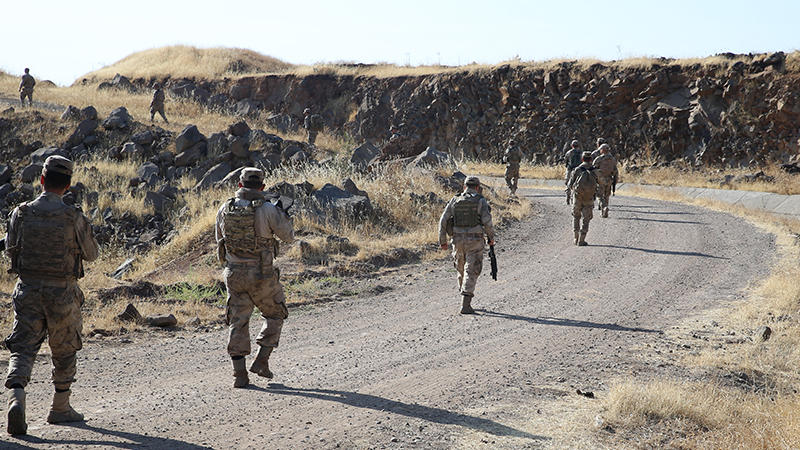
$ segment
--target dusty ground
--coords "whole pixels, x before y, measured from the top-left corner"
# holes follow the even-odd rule
[[[733,216],[682,204],[621,196],[612,198],[611,218],[592,220],[588,247],[575,247],[571,241],[571,217],[559,191],[521,190],[535,204],[532,218],[502,231],[498,236],[499,280],[493,282],[485,270],[476,293],[477,316],[460,316],[454,271],[448,259],[405,267],[378,277],[361,279],[342,289],[355,289],[361,294],[338,301],[293,309],[285,325],[282,341],[271,362],[276,376],[272,382],[256,377],[249,389],[233,389],[224,329],[187,329],[151,337],[89,339],[79,355],[79,380],[74,387],[74,406],[87,415],[87,422],[58,427],[44,423],[52,388],[46,356],[38,360],[29,390],[29,437],[0,436],[0,448],[104,448],[129,449],[272,448],[281,449],[620,448],[593,422],[603,396],[615,379],[661,376],[696,378],[704,375],[672,364],[682,354],[693,351],[691,334],[713,332],[707,313],[740,298],[749,282],[765,275],[774,252],[774,237]],[[593,391],[595,400],[577,395],[576,389]],[[4,371],[9,353],[2,351],[0,369]]]

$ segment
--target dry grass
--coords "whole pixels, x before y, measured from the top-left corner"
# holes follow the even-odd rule
[[[270,73],[279,73],[291,69],[293,65],[248,49],[218,47],[214,48],[198,48],[190,46],[178,45],[150,49],[134,53],[115,63],[84,75],[79,80],[85,79],[93,83],[113,78],[117,73],[132,78],[143,78],[147,80],[174,78],[216,79],[239,76],[243,74]]]

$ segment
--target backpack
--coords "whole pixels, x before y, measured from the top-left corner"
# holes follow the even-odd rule
[[[609,174],[613,173],[616,167],[616,162],[613,156],[608,155],[600,161],[598,168],[601,172],[605,174]]]
[[[579,173],[573,185],[573,189],[574,195],[578,202],[583,203],[593,201],[593,198],[596,193],[597,186],[596,177],[592,177],[594,168],[577,167],[575,170]]]
[[[478,210],[479,201],[483,198],[480,194],[465,193],[456,197],[456,200],[453,206],[454,227],[462,227],[469,228],[481,225],[481,219]]]
[[[316,114],[315,114],[310,117],[310,125],[312,130],[317,131],[323,131],[324,127],[324,122],[321,116]]]

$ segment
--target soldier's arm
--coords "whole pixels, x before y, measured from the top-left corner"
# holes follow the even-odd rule
[[[294,239],[293,219],[270,203],[265,203],[262,207],[257,210],[257,218],[261,217],[260,223],[266,224],[274,239],[276,237],[286,243],[292,243]],[[266,235],[265,230],[261,230],[260,235]]]
[[[482,225],[488,241],[491,243],[494,242],[495,234],[493,227],[492,220],[491,210],[490,206],[484,198],[480,203],[480,213]]]
[[[448,241],[447,239],[446,228],[447,221],[453,216],[452,208],[453,200],[451,200],[447,205],[444,210],[440,217],[438,229],[439,239],[439,245],[447,245]]]
[[[81,249],[81,258],[86,261],[95,261],[99,255],[99,246],[94,236],[92,227],[89,221],[83,214],[79,214],[76,224],[76,236]]]
[[[18,209],[15,209],[12,213],[11,217],[7,224],[7,232],[5,238],[5,250],[10,257],[10,249],[15,246],[16,242],[16,223],[18,219]]]
[[[218,211],[216,216],[215,225],[215,238],[217,243],[223,239],[223,232],[221,224],[222,224],[222,217],[225,206],[225,201]]]

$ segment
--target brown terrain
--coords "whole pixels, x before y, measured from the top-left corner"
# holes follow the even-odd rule
[[[571,244],[571,216],[560,191],[521,189],[519,193],[534,203],[530,218],[503,228],[497,239],[500,273],[496,282],[488,276],[488,262],[476,290],[477,315],[460,315],[453,266],[446,257],[346,280],[334,301],[291,308],[280,346],[271,358],[275,379],[253,378],[248,389],[233,389],[230,362],[225,352],[226,330],[219,324],[116,337],[89,337],[79,355],[78,382],[74,385],[73,406],[86,414],[86,422],[57,426],[44,423],[51,393],[48,355],[40,355],[28,391],[29,437],[0,436],[0,449],[102,448],[213,449],[275,448],[279,449],[624,448],[623,436],[602,425],[602,400],[613,382],[624,379],[643,381],[665,376],[681,380],[700,380],[719,375],[675,364],[684,355],[694,351],[698,337],[727,334],[715,320],[714,312],[742,298],[747,285],[767,274],[775,248],[774,237],[731,215],[680,203],[621,196],[613,197],[610,219],[593,219],[586,248]],[[2,351],[0,361],[7,362],[9,353]]]

